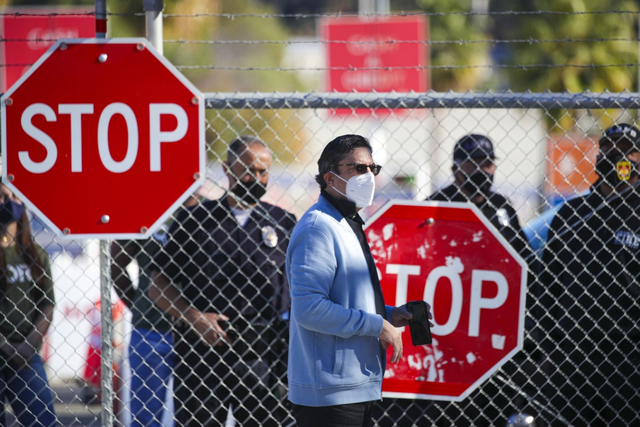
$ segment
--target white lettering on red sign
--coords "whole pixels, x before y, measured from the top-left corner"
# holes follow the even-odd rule
[[[424,300],[430,304],[432,309],[436,308],[434,304],[436,289],[439,285],[447,282],[451,288],[451,305],[448,311],[449,315],[445,323],[438,323],[434,317],[432,321],[434,325],[432,331],[434,335],[443,336],[449,335],[457,329],[461,316],[464,298],[462,282],[460,274],[465,270],[459,258],[455,257],[447,257],[446,265],[434,268],[429,274],[426,280],[424,292]],[[469,312],[468,336],[473,337],[479,336],[480,327],[481,311],[499,308],[506,302],[509,290],[507,281],[504,275],[498,271],[486,270],[472,270]],[[407,303],[408,275],[420,275],[421,267],[415,265],[387,264],[386,273],[397,275],[396,290],[396,307]],[[494,283],[497,287],[497,293],[494,297],[488,298],[482,297],[482,291],[485,283]],[[445,308],[438,306],[438,311],[442,312]],[[443,283],[442,278],[448,279]]]
[[[165,104],[150,104],[150,171],[160,171],[161,167],[160,144],[166,142],[175,142],[181,140],[186,134],[188,127],[188,119],[185,110],[176,104]],[[160,118],[163,115],[173,115],[177,120],[177,126],[175,130],[171,131],[161,131]]]
[[[92,104],[62,104],[58,106],[58,114],[70,114],[71,130],[71,163],[71,172],[82,172],[82,149],[81,126],[81,114],[93,114],[94,109]]]
[[[139,143],[138,121],[134,112],[127,104],[116,102],[106,106],[99,116],[97,134],[98,150],[101,162],[108,171],[115,173],[122,173],[130,170],[137,159]],[[186,135],[188,128],[188,117],[184,109],[177,104],[163,103],[149,104],[149,131],[150,171],[155,172],[161,171],[161,144],[179,141]],[[40,162],[33,161],[28,151],[19,151],[18,156],[23,167],[31,173],[40,174],[47,172],[55,165],[58,155],[58,148],[55,141],[47,134],[33,125],[33,118],[39,115],[43,116],[47,122],[57,122],[57,117],[54,109],[45,104],[37,103],[27,107],[21,115],[21,125],[25,133],[43,146],[46,151],[46,157]],[[58,114],[70,114],[71,156],[71,172],[82,172],[82,115],[94,114],[94,104],[59,104],[58,109]],[[109,143],[109,128],[112,118],[118,114],[124,119],[127,130],[127,150],[124,158],[117,162],[111,154]],[[161,119],[163,115],[175,116],[177,123],[176,129],[169,131],[162,131],[161,126]]]

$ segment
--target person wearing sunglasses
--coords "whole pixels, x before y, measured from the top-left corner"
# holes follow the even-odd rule
[[[289,382],[289,399],[293,404],[293,414],[299,427],[322,426],[371,426],[374,402],[381,400],[381,387],[386,365],[386,349],[390,344],[393,348],[391,363],[396,363],[402,356],[401,332],[396,328],[407,325],[411,315],[404,306],[394,307],[385,305],[373,258],[362,227],[364,223],[357,212],[372,203],[375,190],[375,177],[382,168],[373,161],[371,146],[366,138],[358,135],[343,135],[330,142],[324,149],[318,162],[319,172],[316,178],[321,190],[319,201],[305,213],[294,229],[287,252],[286,269],[291,295],[291,309],[288,378]]]

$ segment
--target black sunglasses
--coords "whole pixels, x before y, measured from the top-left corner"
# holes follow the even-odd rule
[[[356,171],[358,174],[362,174],[367,173],[367,169],[368,169],[376,176],[378,175],[382,168],[382,166],[375,164],[371,164],[369,165],[361,163],[350,163],[348,164],[338,164],[338,166],[343,166],[354,167]]]

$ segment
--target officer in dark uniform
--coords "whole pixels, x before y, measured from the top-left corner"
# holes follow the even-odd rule
[[[427,200],[432,201],[462,202],[473,203],[496,228],[529,265],[529,283],[531,283],[539,264],[529,246],[514,208],[507,198],[493,190],[494,177],[497,167],[495,163],[496,158],[493,143],[486,135],[470,134],[461,138],[454,147],[452,169],[454,180],[452,184],[432,194]],[[512,385],[507,385],[497,380],[485,383],[482,388],[473,393],[466,401],[460,404],[446,404],[434,402],[427,407],[425,413],[428,418],[436,420],[435,425],[481,426],[505,425],[507,418],[511,413],[525,411],[529,413],[535,413],[513,388],[513,383],[520,389],[527,389],[533,387],[527,374],[535,371],[537,364],[531,362],[530,354],[534,346],[529,338],[525,344],[528,351],[520,354],[502,368],[502,374],[511,379]],[[527,328],[532,331],[533,325],[531,319],[527,319]],[[528,290],[532,293],[531,284]],[[417,414],[410,418],[415,419]]]
[[[167,246],[156,258],[156,264],[160,270],[154,273],[150,297],[164,310],[178,320],[179,333],[175,346],[178,358],[175,385],[175,399],[178,424],[198,426],[223,425],[230,409],[241,426],[260,426],[279,425],[282,401],[276,394],[284,380],[274,373],[286,371],[286,326],[283,318],[289,307],[289,292],[284,266],[289,236],[295,224],[295,217],[282,209],[259,201],[266,191],[272,157],[268,149],[258,138],[244,136],[236,139],[230,145],[225,170],[230,182],[229,191],[220,199],[199,205],[180,217],[171,228]]]
[[[543,347],[548,353],[546,369],[550,376],[549,385],[546,389],[547,403],[556,413],[551,425],[640,425],[640,370],[640,330],[638,326],[640,291],[640,130],[627,124],[620,124],[607,129],[600,141],[596,170],[600,178],[589,195],[567,204],[559,211],[543,255],[544,274],[542,280],[546,290],[545,311],[539,320],[548,337]]]
[[[513,247],[526,261],[531,262],[531,252],[515,211],[509,200],[492,189],[496,169],[494,148],[491,140],[483,135],[471,134],[463,137],[456,144],[454,149],[452,170],[455,183],[431,195],[427,200],[459,202],[470,202],[477,206]]]

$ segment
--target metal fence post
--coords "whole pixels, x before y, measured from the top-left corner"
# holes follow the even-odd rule
[[[112,335],[113,329],[111,297],[111,285],[110,268],[111,260],[108,240],[100,240],[100,286],[101,316],[101,408],[101,425],[108,427],[112,427],[114,422],[113,399],[114,395],[113,382],[113,356]],[[95,7],[96,31],[96,38],[106,38],[107,26],[106,0],[95,0]]]
[[[163,0],[143,0],[143,6],[145,13],[146,33],[146,37],[159,54],[163,55],[163,18],[162,14],[163,6]]]
[[[101,388],[102,392],[101,407],[101,418],[103,426],[112,426],[114,421],[113,401],[114,397],[113,378],[113,349],[112,340],[113,326],[111,296],[111,283],[110,270],[111,258],[109,248],[109,240],[100,240],[100,289],[101,311],[101,353],[102,357],[101,362]]]

